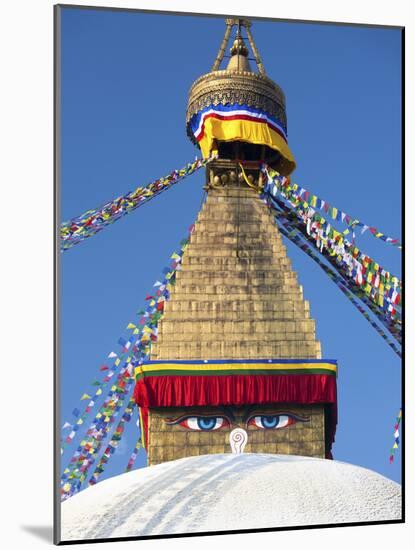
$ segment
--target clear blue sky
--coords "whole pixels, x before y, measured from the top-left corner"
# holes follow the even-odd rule
[[[210,70],[226,28],[222,19],[77,9],[62,9],[62,141],[61,204],[62,222],[179,168],[199,154],[185,134],[185,112],[189,87],[198,76]],[[289,144],[298,164],[292,179],[341,209],[393,237],[401,237],[401,35],[398,29],[389,29],[255,21],[251,29],[268,75],[283,88],[287,98]],[[143,304],[145,297],[197,215],[201,203],[204,175],[201,171],[124,219],[62,255],[61,337],[62,345],[62,420],[71,420],[71,412],[84,391],[93,391],[91,384],[110,351],[118,351],[117,341]],[[333,452],[335,459],[369,468],[400,482],[401,456],[398,450],[395,463],[389,466],[389,452],[393,442],[393,427],[401,402],[400,360],[313,261],[288,242],[288,252],[311,307],[324,357],[338,359],[339,422]],[[400,251],[366,234],[358,238],[357,245],[389,270],[400,276]],[[131,422],[127,435],[102,478],[122,472],[134,444],[135,426]]]

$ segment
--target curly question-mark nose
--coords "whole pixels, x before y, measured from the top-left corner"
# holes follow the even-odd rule
[[[247,432],[243,429],[239,428],[234,428],[236,429],[232,430],[229,436],[231,449],[233,454],[242,454],[246,445],[248,440],[248,436]]]

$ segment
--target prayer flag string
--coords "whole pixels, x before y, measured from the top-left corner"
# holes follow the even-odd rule
[[[112,454],[116,452],[119,442],[120,442],[125,429],[125,424],[129,422],[131,419],[135,403],[134,397],[131,397],[123,414],[120,421],[114,431],[112,436],[91,477],[88,482],[90,486],[97,483],[99,477],[102,473]]]
[[[401,344],[401,335],[399,325],[393,323],[390,318],[386,317],[381,309],[374,303],[369,300],[364,292],[356,285],[354,280],[347,277],[334,260],[332,256],[324,256],[319,250],[312,247],[330,264],[332,272],[334,272],[341,282],[342,287],[346,286],[348,290],[349,298],[352,296],[359,299],[376,317],[385,327],[392,336]],[[307,233],[300,219],[293,217],[291,212],[277,199],[266,197],[265,202],[272,208],[276,209],[277,206],[290,215],[292,215],[282,220],[279,215],[277,219],[277,223],[286,225],[291,230],[298,231],[302,238],[313,243],[312,236]],[[317,263],[319,263],[319,256],[315,255]],[[369,315],[368,319],[372,325],[372,321]],[[359,305],[359,311],[363,308]]]
[[[67,250],[99,232],[107,226],[125,216],[185,178],[189,176],[208,164],[214,157],[203,159],[196,159],[193,163],[189,163],[180,170],[175,170],[168,175],[153,182],[144,187],[137,187],[134,191],[130,192],[111,201],[96,209],[89,210],[78,216],[62,223],[60,229],[61,247],[61,251]]]
[[[293,203],[290,196],[286,194],[281,185],[282,178],[274,173],[272,174],[265,168],[268,179],[264,189],[264,195],[273,200],[280,196],[287,201],[288,205],[303,223],[307,233],[315,242],[316,247],[333,259],[342,273],[352,280],[366,296],[362,301],[370,300],[374,305],[374,313],[387,324],[389,330],[399,337],[401,329],[401,312],[400,307],[402,283],[397,277],[390,274],[377,263],[362,252],[315,212],[311,206],[304,201],[299,204]]]
[[[332,271],[328,265],[322,262],[312,247],[305,242],[302,242],[299,237],[300,231],[287,224],[285,225],[283,221],[278,218],[278,224],[282,234],[285,236],[295,244],[315,261],[326,273],[329,277],[338,287],[378,333],[395,352],[401,358],[401,352],[399,348],[378,325],[370,316],[367,311],[363,308],[355,298],[352,292],[349,291],[345,282],[336,273]]]
[[[362,228],[360,232],[362,234],[368,231],[372,236],[396,247],[402,250],[402,245],[399,240],[388,236],[380,231],[376,228],[368,225],[349,215],[343,211],[331,205],[326,201],[313,194],[301,186],[291,183],[290,177],[281,177],[280,180],[283,193],[291,198],[295,203],[300,204],[305,202],[312,207],[318,209],[326,214],[333,220],[347,225],[347,229],[341,234],[346,235],[358,228]],[[271,170],[268,166],[263,166],[262,169],[265,174]]]
[[[143,447],[142,436],[141,432],[140,430],[140,435],[138,438],[133,451],[131,454],[125,470],[126,472],[131,471],[133,467],[138,456],[139,450]]]
[[[104,466],[115,451],[116,445],[124,431],[124,424],[130,420],[133,408],[131,393],[131,386],[134,381],[134,368],[143,363],[146,358],[150,355],[152,343],[158,339],[158,322],[163,316],[165,303],[169,300],[171,288],[175,283],[177,271],[181,269],[183,255],[188,245],[189,238],[181,241],[180,253],[174,252],[171,256],[171,265],[163,269],[163,277],[154,284],[155,290],[154,294],[145,296],[148,303],[146,308],[138,311],[139,318],[138,322],[128,322],[127,329],[132,331],[133,338],[118,340],[129,353],[123,363],[116,382],[111,388],[104,402],[90,425],[85,437],[80,443],[61,477],[61,496],[63,501],[81,490],[89,469],[94,464],[105,441],[109,435],[116,417],[123,406],[124,400],[129,396],[130,400],[115,431],[105,449],[89,482],[95,484],[104,470]],[[139,449],[138,442],[131,458],[128,467],[131,469]],[[188,232],[193,232],[193,224]]]
[[[62,499],[67,498],[76,492],[80,490],[82,483],[87,475],[87,471],[95,460],[96,455],[105,439],[108,435],[115,418],[122,407],[125,396],[129,389],[132,379],[132,375],[133,369],[126,366],[121,371],[118,377],[117,383],[113,385],[107,397],[78,447],[64,471],[61,477],[62,491]],[[130,380],[130,384],[126,383]]]
[[[396,419],[396,422],[394,426],[394,443],[390,452],[390,455],[389,460],[392,465],[393,462],[395,453],[399,446],[400,440],[400,430],[399,432],[402,415],[402,409],[400,409],[399,413]]]
[[[315,261],[326,273],[329,277],[348,298],[358,310],[396,353],[401,356],[400,349],[387,335],[370,316],[366,310],[360,305],[354,294],[350,289],[350,283],[330,265],[323,262],[314,248],[304,240],[309,238],[307,234],[303,234],[293,221],[280,215],[276,215],[276,221],[283,235],[288,238]],[[265,202],[277,213],[279,212],[274,204],[269,199],[269,197],[264,196]],[[276,201],[282,210],[289,211],[281,202]]]
[[[116,373],[119,365],[128,359],[132,352],[132,344],[136,337],[131,336],[128,341],[120,338],[118,342],[122,347],[123,353],[119,355],[112,351],[107,357],[115,359],[111,367],[105,365],[101,365],[99,370],[106,373],[101,382],[96,380],[91,384],[98,387],[92,397],[85,392],[80,399],[81,401],[87,399],[89,400],[85,408],[82,413],[78,407],[73,409],[72,414],[74,418],[73,423],[66,421],[62,427],[62,433],[70,429],[70,431],[67,436],[62,435],[61,442],[61,455],[65,446],[71,443],[80,427],[85,421],[89,413],[92,411],[106,387]]]

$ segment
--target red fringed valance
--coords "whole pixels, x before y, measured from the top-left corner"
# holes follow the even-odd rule
[[[142,407],[172,407],[216,405],[238,405],[259,403],[259,404],[279,402],[304,404],[321,403],[336,403],[336,377],[331,375],[301,374],[273,376],[265,375],[173,376],[144,377],[136,383],[135,396],[138,405]]]

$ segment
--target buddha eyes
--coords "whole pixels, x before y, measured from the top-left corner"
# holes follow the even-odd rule
[[[225,426],[229,426],[229,423],[227,419],[223,417],[189,417],[178,423],[186,428],[193,430],[210,431],[217,430]]]
[[[188,429],[198,431],[212,431],[217,430],[224,427],[228,427],[230,424],[229,420],[225,417],[219,416],[188,416],[190,417],[180,418],[172,422],[168,422],[168,424],[178,424]]]
[[[274,415],[259,415],[250,417],[247,422],[247,426],[254,426],[261,429],[281,429],[296,423],[298,420],[302,420],[292,415],[288,415],[276,414]]]
[[[233,422],[225,416],[211,416],[196,415],[192,416],[182,416],[174,420],[167,421],[167,424],[177,424],[187,429],[195,431],[214,431],[223,428],[230,427]],[[261,429],[269,430],[273,430],[285,428],[298,422],[307,422],[309,418],[302,418],[293,414],[283,413],[265,415],[257,413],[249,417],[246,422],[246,427],[250,426]]]

